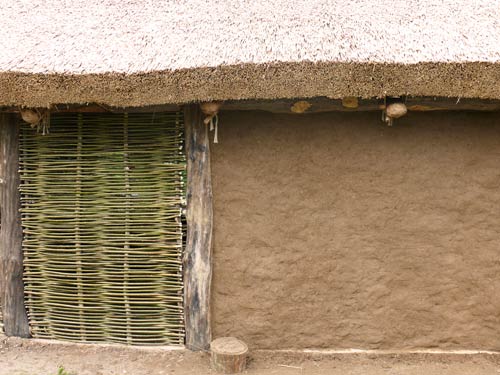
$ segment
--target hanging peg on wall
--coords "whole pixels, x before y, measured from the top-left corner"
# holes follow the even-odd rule
[[[206,102],[200,104],[200,108],[205,116],[204,122],[205,126],[210,124],[210,131],[214,131],[214,143],[218,143],[218,113],[222,104],[218,102]]]

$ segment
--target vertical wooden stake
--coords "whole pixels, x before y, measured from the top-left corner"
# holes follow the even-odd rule
[[[29,326],[24,303],[23,269],[22,234],[20,207],[20,197],[19,186],[20,182],[19,169],[19,121],[10,114],[0,113],[0,160],[2,167],[0,203],[1,213],[0,248],[0,288],[4,329],[6,336],[30,337]]]
[[[211,340],[210,311],[210,296],[212,272],[212,225],[213,217],[209,138],[207,126],[203,123],[201,110],[197,104],[185,106],[185,127],[187,166],[187,238],[184,259],[184,297],[186,340],[186,347],[191,350],[208,350]]]

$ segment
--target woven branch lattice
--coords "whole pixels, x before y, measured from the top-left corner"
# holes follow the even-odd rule
[[[42,137],[27,126],[21,131],[21,174],[22,214],[26,301],[32,333],[35,338],[52,338],[89,342],[117,342],[135,345],[183,344],[184,334],[182,288],[182,258],[184,229],[181,214],[185,199],[185,157],[183,149],[183,119],[180,113],[157,114],[58,114],[51,118],[51,134]]]

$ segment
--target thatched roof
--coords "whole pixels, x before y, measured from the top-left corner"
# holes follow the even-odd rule
[[[500,1],[462,0],[378,0],[272,0],[173,0],[169,1],[101,0],[43,0],[15,1],[1,0],[0,13],[1,30],[0,47],[0,105],[46,106],[51,103],[99,102],[111,105],[128,106],[220,99],[262,99],[323,96],[337,98],[345,96],[375,97],[405,94],[413,95],[500,98]]]

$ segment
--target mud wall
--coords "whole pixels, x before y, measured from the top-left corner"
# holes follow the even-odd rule
[[[339,348],[394,349],[427,348],[500,350],[500,114],[462,113],[411,114],[391,128],[381,125],[379,113],[347,113],[304,115],[276,115],[254,112],[227,112],[220,116],[219,143],[212,146],[215,212],[213,315],[215,336],[234,335],[248,342],[252,348]]]

